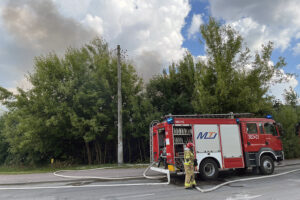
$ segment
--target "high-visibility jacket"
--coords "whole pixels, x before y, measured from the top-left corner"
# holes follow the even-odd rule
[[[187,165],[194,165],[194,156],[193,152],[189,149],[185,149],[184,154],[184,164]]]

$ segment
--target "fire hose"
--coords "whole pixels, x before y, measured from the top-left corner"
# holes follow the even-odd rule
[[[168,180],[167,182],[157,183],[139,183],[119,184],[111,184],[91,185],[71,186],[52,186],[38,187],[40,186],[34,187],[9,187],[3,188],[5,187],[0,187],[0,190],[27,190],[48,189],[60,189],[77,188],[98,187],[113,187],[134,186],[149,186],[162,185],[166,185],[170,184],[170,174],[168,171],[167,176]],[[54,172],[53,175],[60,177],[66,178],[79,179],[88,179],[109,180],[124,180],[141,178],[143,177],[149,179],[158,179],[165,178],[165,176],[149,176],[145,174],[150,170],[154,163],[150,164],[143,173],[143,176],[133,177],[104,177],[84,176],[69,176],[58,174],[65,171],[75,171],[73,170],[62,170]],[[105,168],[100,168],[90,169],[88,170],[92,170],[101,169],[99,170],[106,169],[111,169],[114,167],[103,167]]]
[[[73,176],[67,175],[65,175],[59,174],[63,172],[77,171],[79,170],[62,170],[54,172],[53,175],[64,178],[79,179],[89,179],[106,180],[124,180],[135,179],[144,178],[142,177],[149,179],[160,179],[166,177],[164,176],[147,176],[146,174],[155,163],[154,161],[153,163],[149,165],[143,173],[143,176],[124,177],[108,177],[90,176],[77,176],[71,175]],[[91,170],[98,170],[109,169],[113,169],[113,167],[102,167],[104,168],[100,168],[88,169]],[[133,165],[126,165],[129,166],[135,166]],[[170,182],[169,179],[168,182]],[[85,171],[87,171],[86,169]]]
[[[208,189],[203,189],[199,187],[195,187],[197,190],[203,193],[210,192],[214,191],[226,185],[234,183],[247,181],[263,179],[268,178],[276,177],[300,171],[300,169],[295,169],[297,170],[293,170],[286,172],[284,172],[277,174],[265,176],[256,177],[241,179],[234,180],[225,182]],[[112,178],[104,177],[99,177],[79,176],[69,176],[59,175],[56,171],[55,175],[67,178],[92,178],[106,180],[123,180],[130,179],[139,178],[142,176],[138,177],[128,177],[116,178],[110,177]],[[165,176],[150,176],[146,175],[146,174],[155,163],[154,161],[153,163],[149,165],[143,173],[143,177],[149,179],[159,179],[167,177]],[[170,182],[170,173],[167,173],[168,182],[164,183],[147,183],[150,185],[169,184]],[[100,169],[108,169],[106,168],[97,168]]]
[[[265,176],[255,177],[250,178],[240,179],[229,181],[226,182],[213,187],[208,189],[203,189],[199,187],[195,187],[197,190],[203,193],[210,192],[218,189],[221,188],[221,187],[232,183],[241,182],[255,180],[263,179],[268,178],[276,177],[288,174],[295,172],[300,171],[300,169],[294,169],[296,170],[287,171],[289,172],[284,172],[277,174]]]
[[[119,184],[95,185],[73,186],[57,186],[35,187],[16,187],[0,188],[0,190],[25,190],[46,189],[57,189],[76,188],[97,187],[112,187],[133,186],[144,186],[165,185],[170,184],[170,175],[169,171],[167,170],[168,172],[166,173],[167,177],[168,181],[167,182],[159,183],[139,183]],[[158,179],[165,178],[166,176],[150,176],[146,175],[146,174],[155,163],[151,163],[146,169],[143,173],[143,176],[133,177],[105,177],[83,176],[68,176],[59,174],[59,173],[65,171],[63,170],[62,170],[52,173],[56,176],[67,178],[85,179],[116,180],[125,180],[144,177],[144,178],[151,179]],[[203,189],[199,187],[196,187],[197,190],[203,193],[207,192],[211,192],[216,190],[224,186],[232,183],[248,181],[276,177],[300,171],[300,169],[296,169],[290,171],[284,172],[277,174],[265,176],[248,178],[229,181],[207,189]],[[112,167],[104,167],[106,168],[101,168],[91,169],[89,170],[104,169],[112,169]],[[67,171],[73,171],[71,170],[64,170]]]

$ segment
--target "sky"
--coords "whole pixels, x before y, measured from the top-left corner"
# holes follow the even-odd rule
[[[274,50],[271,61],[275,64],[279,56],[285,57],[287,65],[282,72],[300,74],[300,4],[298,0],[184,0],[41,0],[0,0],[0,86],[16,92],[16,86],[25,89],[31,88],[25,76],[33,72],[34,64],[34,57],[54,52],[62,56],[67,47],[78,47],[90,41],[98,35],[107,41],[113,50],[118,44],[127,51],[128,57],[134,64],[139,74],[147,81],[153,75],[159,73],[171,63],[180,60],[186,51],[190,51],[195,58],[205,58],[205,46],[200,42],[199,26],[207,21],[211,15],[222,23],[229,25],[236,29],[242,36],[252,52],[260,51],[261,45],[270,41],[274,42]],[[284,90],[292,87],[300,95],[299,77],[292,77],[286,82],[271,86],[270,93],[278,99],[283,99]]]

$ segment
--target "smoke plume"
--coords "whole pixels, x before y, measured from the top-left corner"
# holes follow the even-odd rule
[[[79,45],[86,41],[90,40],[96,35],[95,32],[84,27],[73,19],[64,17],[58,12],[57,8],[51,0],[11,0],[3,10],[3,16],[4,24],[8,31],[21,43],[34,50],[43,51],[62,50],[70,45],[74,46]]]

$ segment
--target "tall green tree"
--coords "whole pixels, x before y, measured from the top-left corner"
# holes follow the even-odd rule
[[[173,64],[169,66],[168,71],[164,70],[162,75],[157,75],[151,79],[147,86],[147,93],[150,100],[151,98],[151,103],[163,114],[190,114],[194,113],[194,109],[192,103],[192,98],[194,89],[195,75],[195,69],[193,57],[189,52],[186,52],[183,59],[177,64],[173,63]]]
[[[299,96],[296,92],[291,86],[289,89],[290,90],[285,90],[284,97],[287,104],[295,108],[296,108],[296,107],[299,102]]]
[[[299,126],[300,118],[300,108],[297,104],[298,98],[298,94],[291,88],[288,89],[290,90],[285,90],[285,92],[283,95],[285,98],[286,104],[279,104],[274,107],[273,113],[274,119],[282,125],[283,131],[284,133],[282,137],[283,144],[286,158],[291,158],[300,157],[300,139],[298,135],[296,135],[296,130],[298,124]]]
[[[5,161],[8,155],[8,144],[4,135],[5,119],[4,121],[5,115],[1,115],[3,116],[0,116],[0,164],[4,164]]]
[[[206,49],[207,60],[198,62],[196,66],[196,79],[193,103],[195,111],[199,113],[217,113],[240,112],[248,112],[259,113],[270,112],[272,107],[271,98],[268,94],[269,85],[272,79],[275,74],[280,75],[280,69],[285,66],[285,62],[283,58],[279,58],[279,61],[273,65],[271,61],[271,56],[273,47],[273,43],[264,44],[260,53],[251,54],[249,49],[244,45],[242,37],[234,29],[227,25],[222,25],[211,17],[207,24],[201,25],[200,30]]]
[[[296,128],[297,122],[298,124],[300,120],[299,109],[296,110],[295,108],[290,105],[282,105],[280,108],[273,112],[274,119],[281,124],[284,132],[282,139],[286,158],[291,158],[300,157],[300,143],[299,136],[296,135]]]
[[[116,55],[109,50],[107,44],[99,38],[79,49],[69,48],[62,59],[53,53],[35,58],[34,72],[29,75],[29,80],[33,86],[29,91],[18,90],[20,94],[14,95],[1,87],[0,97],[10,110],[5,125],[4,133],[9,144],[9,151],[19,160],[26,163],[36,163],[46,161],[53,157],[61,161],[95,163],[112,162],[116,161],[117,140],[117,60]],[[151,117],[155,111],[143,93],[143,82],[138,76],[133,66],[122,60],[122,86],[125,151],[125,161],[145,160],[150,152],[144,149],[147,144],[144,136],[148,134],[148,127],[144,123],[150,123]],[[135,157],[129,156],[137,151],[141,152]]]

